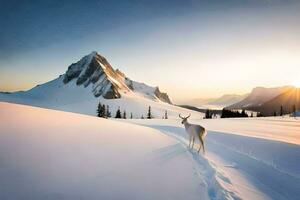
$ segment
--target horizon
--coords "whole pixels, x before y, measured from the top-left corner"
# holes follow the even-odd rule
[[[83,199],[121,199],[212,200],[235,199],[268,200],[272,199],[289,200],[298,200],[300,195],[300,36],[300,0],[71,0],[0,0],[0,185],[0,200]]]
[[[250,91],[243,93],[224,93],[217,96],[200,97],[194,96],[192,98],[184,99],[178,102],[175,104],[188,102],[191,100],[211,100],[220,98],[224,96],[233,96],[235,95],[240,96],[247,95],[251,93],[253,89],[258,88],[269,88],[288,87],[292,87],[299,88],[298,86],[294,85],[279,85],[275,86],[268,86],[270,87],[262,86],[257,86],[253,87]],[[12,90],[0,90],[0,92],[20,92],[27,91],[37,86],[45,84],[55,79],[64,74],[66,72],[59,74],[58,77],[53,77],[52,79],[45,82],[39,83],[28,88]],[[149,85],[153,87],[158,87],[161,89],[159,86],[160,85]],[[117,69],[121,71],[122,73],[122,70],[118,68],[114,68],[115,70]],[[92,51],[91,53],[95,52],[99,54],[100,53],[96,51]],[[146,82],[141,81],[139,82],[144,83],[148,85]],[[164,92],[168,93],[168,91],[163,91],[162,89],[162,92]],[[171,98],[170,96],[171,100],[173,100],[172,96]],[[80,60],[81,58],[76,61],[76,62]],[[88,55],[90,54],[87,54],[84,56]],[[84,57],[83,55],[82,57]],[[130,78],[129,76],[128,78]]]
[[[139,2],[96,1],[86,4],[82,1],[64,4],[58,1],[40,2],[25,1],[21,2],[10,1],[5,3],[0,9],[0,23],[3,29],[0,35],[0,91],[7,91],[26,90],[35,86],[52,80],[65,72],[69,65],[92,51],[96,51],[107,59],[114,69],[119,69],[131,79],[154,86],[158,86],[163,91],[168,93],[174,102],[200,98],[216,98],[226,94],[247,94],[255,87],[279,87],[287,85],[300,86],[299,76],[300,72],[300,38],[299,15],[300,2],[294,1],[261,1],[251,0],[242,2],[233,0],[227,2],[202,0],[198,2],[193,1],[183,2],[179,1],[165,2],[153,1],[150,6],[146,1]],[[86,13],[79,17],[77,13]]]

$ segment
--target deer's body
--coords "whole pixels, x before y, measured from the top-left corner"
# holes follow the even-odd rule
[[[203,150],[203,153],[205,153],[204,138],[206,134],[205,135],[206,131],[205,128],[201,126],[196,124],[192,124],[187,121],[187,119],[191,116],[185,117],[181,117],[179,114],[179,116],[182,120],[182,125],[183,123],[185,128],[187,135],[188,133],[189,139],[189,148],[192,144],[192,148],[193,148],[195,140],[196,137],[200,142],[200,146],[198,152],[199,153],[201,149],[202,146]]]

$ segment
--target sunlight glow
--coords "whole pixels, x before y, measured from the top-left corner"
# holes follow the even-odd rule
[[[296,79],[298,80],[293,80],[291,84],[291,85],[296,87],[299,88],[300,88],[300,79]]]

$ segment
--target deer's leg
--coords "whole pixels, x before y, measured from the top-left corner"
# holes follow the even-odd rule
[[[203,153],[205,153],[205,150],[203,138],[201,136],[199,137],[201,144],[201,145],[203,149]],[[200,152],[200,147],[199,150]]]
[[[199,134],[198,137],[200,142],[199,145],[198,153],[200,153],[201,147],[202,147],[201,136]]]
[[[190,149],[191,141],[191,137],[189,137],[189,147]]]
[[[193,137],[192,140],[192,150],[194,146],[195,137]]]

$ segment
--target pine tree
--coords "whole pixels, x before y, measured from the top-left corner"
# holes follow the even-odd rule
[[[144,116],[142,114],[141,119],[144,119]]]
[[[257,117],[264,117],[264,115],[263,114],[259,112],[257,115]]]
[[[115,118],[121,118],[121,112],[119,107],[118,110],[116,112]]]
[[[168,115],[167,110],[165,112],[164,119],[168,119]]]
[[[97,110],[97,116],[100,117],[104,118],[106,116],[105,113],[106,115],[105,110],[105,105],[103,105],[99,102]]]
[[[107,104],[106,109],[106,117],[109,118],[111,117],[111,113],[109,109],[109,106]]]
[[[100,117],[101,115],[102,110],[101,112],[102,109],[102,106],[100,102],[98,103],[97,112],[97,116]]]
[[[123,119],[126,119],[127,118],[126,113],[126,111],[124,109],[123,115]]]
[[[248,117],[248,115],[245,111],[244,108],[241,113],[241,117]]]
[[[280,111],[280,116],[283,116],[283,106],[281,104]]]
[[[151,119],[152,117],[151,110],[151,106],[149,106],[147,115],[147,119]]]
[[[133,115],[131,111],[130,115],[130,119],[133,119]]]
[[[277,112],[275,111],[274,110],[273,116],[277,116]]]
[[[294,117],[296,117],[296,105],[294,103],[292,110]]]
[[[250,115],[251,119],[253,116],[253,112],[251,112],[251,117]]]
[[[208,119],[212,118],[211,113],[210,115],[210,110],[208,108],[206,111],[205,118]]]
[[[106,113],[107,115],[106,111],[106,107],[103,103],[102,107],[103,117],[106,118],[107,118],[107,116]]]

